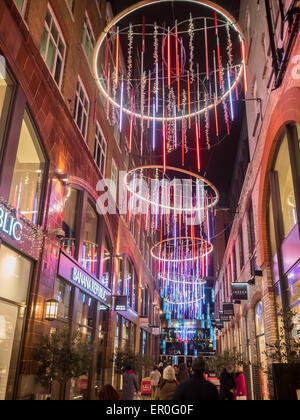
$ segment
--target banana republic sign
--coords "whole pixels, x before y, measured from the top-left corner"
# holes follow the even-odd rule
[[[69,281],[75,285],[95,298],[103,304],[110,305],[111,296],[111,292],[107,289],[96,279],[85,271],[66,255],[64,253],[60,253],[60,259],[58,273],[59,276]]]

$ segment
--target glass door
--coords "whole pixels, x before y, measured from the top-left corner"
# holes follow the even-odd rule
[[[0,301],[0,400],[5,400],[7,391],[10,373],[11,370],[15,370],[17,366],[13,366],[13,351],[14,343],[16,336],[17,327],[19,310],[18,306],[7,303]]]

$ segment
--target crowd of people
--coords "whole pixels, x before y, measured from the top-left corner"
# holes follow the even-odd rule
[[[242,366],[238,366],[235,370],[233,366],[227,366],[220,375],[220,386],[219,388],[210,381],[206,373],[206,363],[204,358],[200,357],[194,360],[192,367],[192,375],[189,371],[186,364],[182,362],[178,367],[177,365],[164,367],[162,363],[154,367],[150,374],[151,388],[151,399],[157,401],[194,401],[239,400],[247,400],[247,393],[244,374]],[[112,401],[119,400],[136,400],[139,390],[137,377],[131,366],[127,365],[123,377],[123,389],[121,395],[110,385],[106,385],[99,391],[99,399]]]

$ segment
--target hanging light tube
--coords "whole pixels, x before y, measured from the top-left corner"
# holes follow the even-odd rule
[[[231,118],[233,122],[234,120],[234,115],[233,102],[231,88],[231,81],[230,76],[229,63],[228,65],[227,73],[228,81],[228,86],[230,94],[230,100],[231,114]]]
[[[130,126],[130,131],[129,148],[130,153],[132,149],[133,129],[134,113],[134,87],[132,87],[132,94],[131,109]]]
[[[123,77],[122,75],[121,87],[121,91],[120,108],[120,115],[119,128],[120,132],[122,131],[123,121],[123,108],[124,92],[124,82]]]
[[[248,91],[248,81],[247,77],[246,60],[246,54],[245,41],[242,39],[241,43],[242,47],[243,66],[244,68],[244,77],[245,93],[249,92]]]
[[[116,64],[115,62],[116,70],[116,76],[115,83],[117,87],[119,83],[119,27],[117,27],[117,31],[116,52]]]
[[[209,66],[208,49],[208,42],[207,25],[207,20],[205,17],[204,21],[205,29],[205,42],[206,58],[206,64],[207,78],[209,81],[210,77]]]

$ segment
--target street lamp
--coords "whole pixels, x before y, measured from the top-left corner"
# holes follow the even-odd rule
[[[46,301],[45,306],[45,320],[52,322],[58,319],[58,307],[59,303],[57,300],[53,299],[50,299]]]

